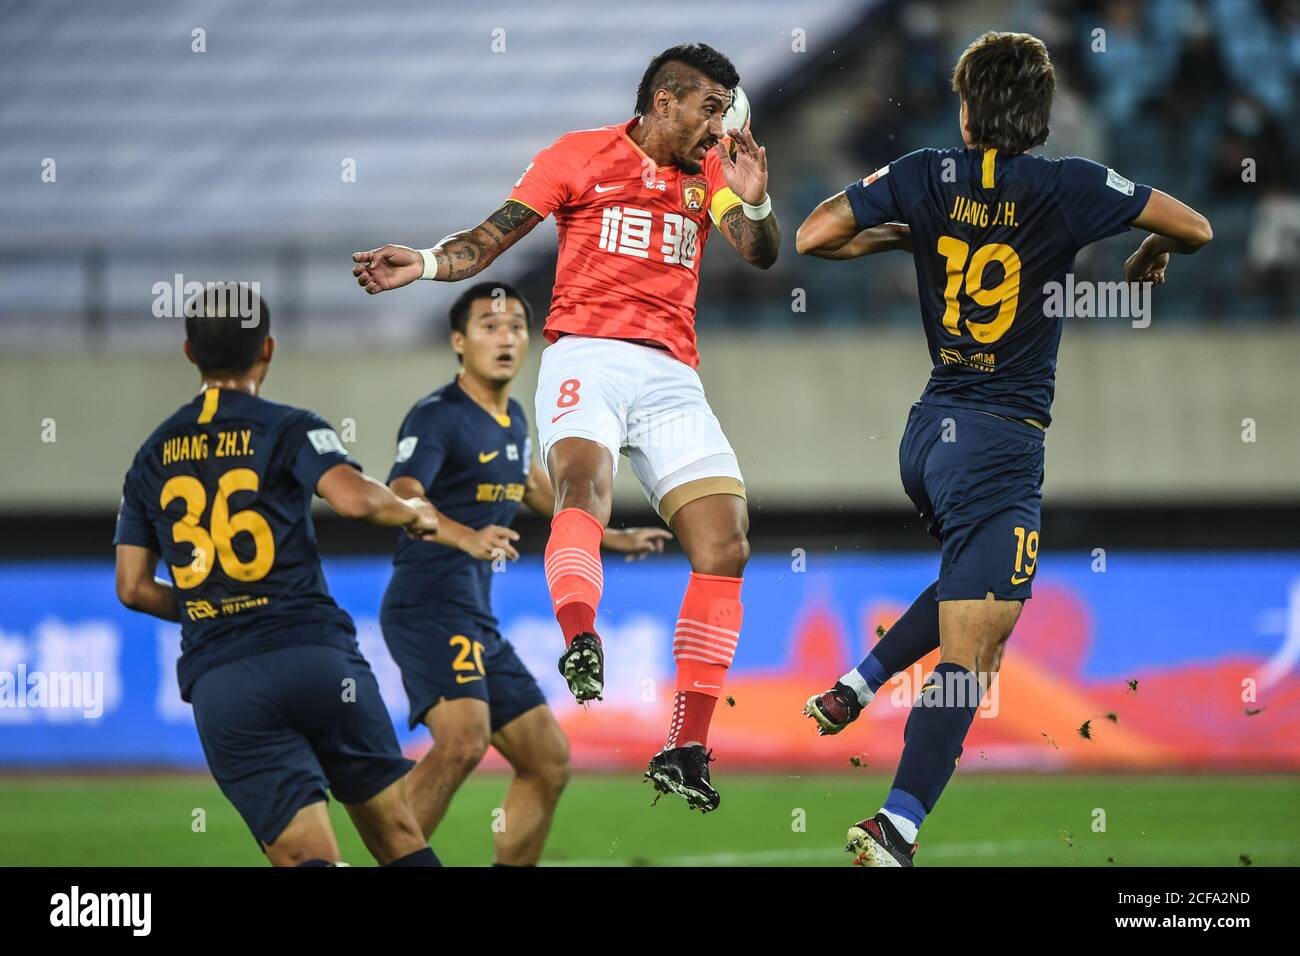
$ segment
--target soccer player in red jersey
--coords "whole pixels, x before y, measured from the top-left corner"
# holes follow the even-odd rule
[[[535,405],[542,456],[557,492],[557,506],[544,562],[553,605],[567,645],[558,665],[578,701],[599,699],[603,689],[603,651],[594,626],[603,584],[599,545],[611,515],[613,480],[621,452],[626,454],[647,497],[680,541],[692,568],[675,631],[676,697],[666,746],[651,759],[646,775],[660,792],[678,794],[706,813],[720,803],[708,773],[707,731],[740,635],[742,577],[749,551],[745,489],[736,457],[706,399],[698,376],[694,321],[700,259],[713,224],[748,262],[765,270],[776,261],[780,235],[767,193],[766,155],[748,131],[723,128],[740,77],[726,56],[701,43],[669,48],[651,61],[638,88],[635,118],[611,126],[568,133],[535,156],[502,206],[481,224],[424,250],[392,245],[354,254],[354,277],[371,295],[424,279],[455,281],[476,275],[547,216],[555,214],[560,246],[552,304],[543,334],[552,344],[543,354]]]

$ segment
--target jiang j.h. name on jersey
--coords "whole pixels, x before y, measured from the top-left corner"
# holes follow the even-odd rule
[[[331,426],[316,413],[265,400],[239,391],[208,388],[162,423],[140,448],[126,476],[114,543],[141,546],[161,555],[170,572],[181,615],[182,649],[177,671],[182,697],[187,701],[195,680],[212,667],[263,652],[296,645],[326,645],[356,652],[354,622],[330,597],[320,563],[309,508],[320,476],[339,463],[355,467]]]
[[[991,149],[923,149],[906,155],[844,190],[860,231],[892,220],[909,224],[923,321],[934,368],[921,400],[926,403],[962,406],[1049,425],[1063,317],[1048,315],[1044,305],[1052,282],[1064,285],[1078,251],[1090,243],[1124,231],[1146,206],[1151,187],[1136,184],[1094,162],[1082,158],[1046,159],[1026,154],[1005,156]]]
[[[404,475],[422,483],[427,498],[446,517],[476,530],[492,525],[510,527],[524,497],[531,455],[527,421],[520,403],[510,398],[506,415],[496,417],[470,398],[455,379],[416,402],[399,429],[397,454],[388,481]],[[438,617],[442,608],[464,613],[495,627],[490,595],[493,562],[476,558],[457,548],[401,536],[395,555],[393,573],[383,601],[383,617]]]

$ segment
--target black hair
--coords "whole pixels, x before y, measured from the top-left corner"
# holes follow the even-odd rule
[[[215,282],[206,284],[204,292],[185,302],[185,328],[190,350],[201,373],[241,374],[255,366],[269,333],[270,313],[265,300],[248,283]]]
[[[479,299],[490,299],[494,301],[502,301],[507,298],[517,299],[524,308],[526,324],[531,327],[532,319],[532,307],[527,298],[515,286],[502,282],[481,282],[470,287],[460,294],[450,307],[449,314],[450,329],[462,333],[466,333],[472,303]]]
[[[1009,154],[1019,154],[1046,141],[1055,86],[1054,69],[1045,46],[1037,37],[1023,33],[1001,33],[989,31],[979,37],[963,53],[954,68],[952,86],[967,106],[967,124],[973,145]]]
[[[644,73],[638,88],[635,111],[636,115],[646,115],[651,109],[655,92],[660,89],[669,89],[678,101],[698,86],[698,72],[732,91],[739,83],[739,75],[728,57],[704,43],[690,43],[670,47],[651,60]]]

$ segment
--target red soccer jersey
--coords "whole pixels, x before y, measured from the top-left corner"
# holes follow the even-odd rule
[[[659,166],[627,135],[636,121],[566,134],[534,157],[509,196],[544,217],[554,212],[560,241],[552,303],[543,334],[553,343],[562,332],[597,337],[649,340],[664,345],[677,358],[693,368],[699,364],[694,326],[700,261],[711,223],[741,201],[726,184],[718,157],[710,150],[699,174],[688,174],[674,166]]]

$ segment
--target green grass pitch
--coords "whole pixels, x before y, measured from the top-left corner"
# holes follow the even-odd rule
[[[1245,855],[1253,865],[1300,865],[1300,777],[1251,775],[1075,776],[983,773],[957,776],[921,834],[918,865],[1241,866]],[[652,791],[633,775],[576,774],[561,803],[544,862],[557,865],[847,865],[842,848],[846,827],[878,806],[889,785],[888,777],[853,771],[841,775],[717,774],[723,806],[706,817],[667,797],[651,807]],[[84,774],[76,776],[11,776],[0,782],[0,865],[266,865],[243,824],[209,778],[196,775],[130,776]],[[476,774],[461,791],[432,843],[448,865],[484,865],[490,862],[493,820],[508,778],[498,774]],[[340,806],[333,804],[333,817],[345,860],[355,865],[373,865]],[[193,832],[194,810],[206,811],[206,831]]]

